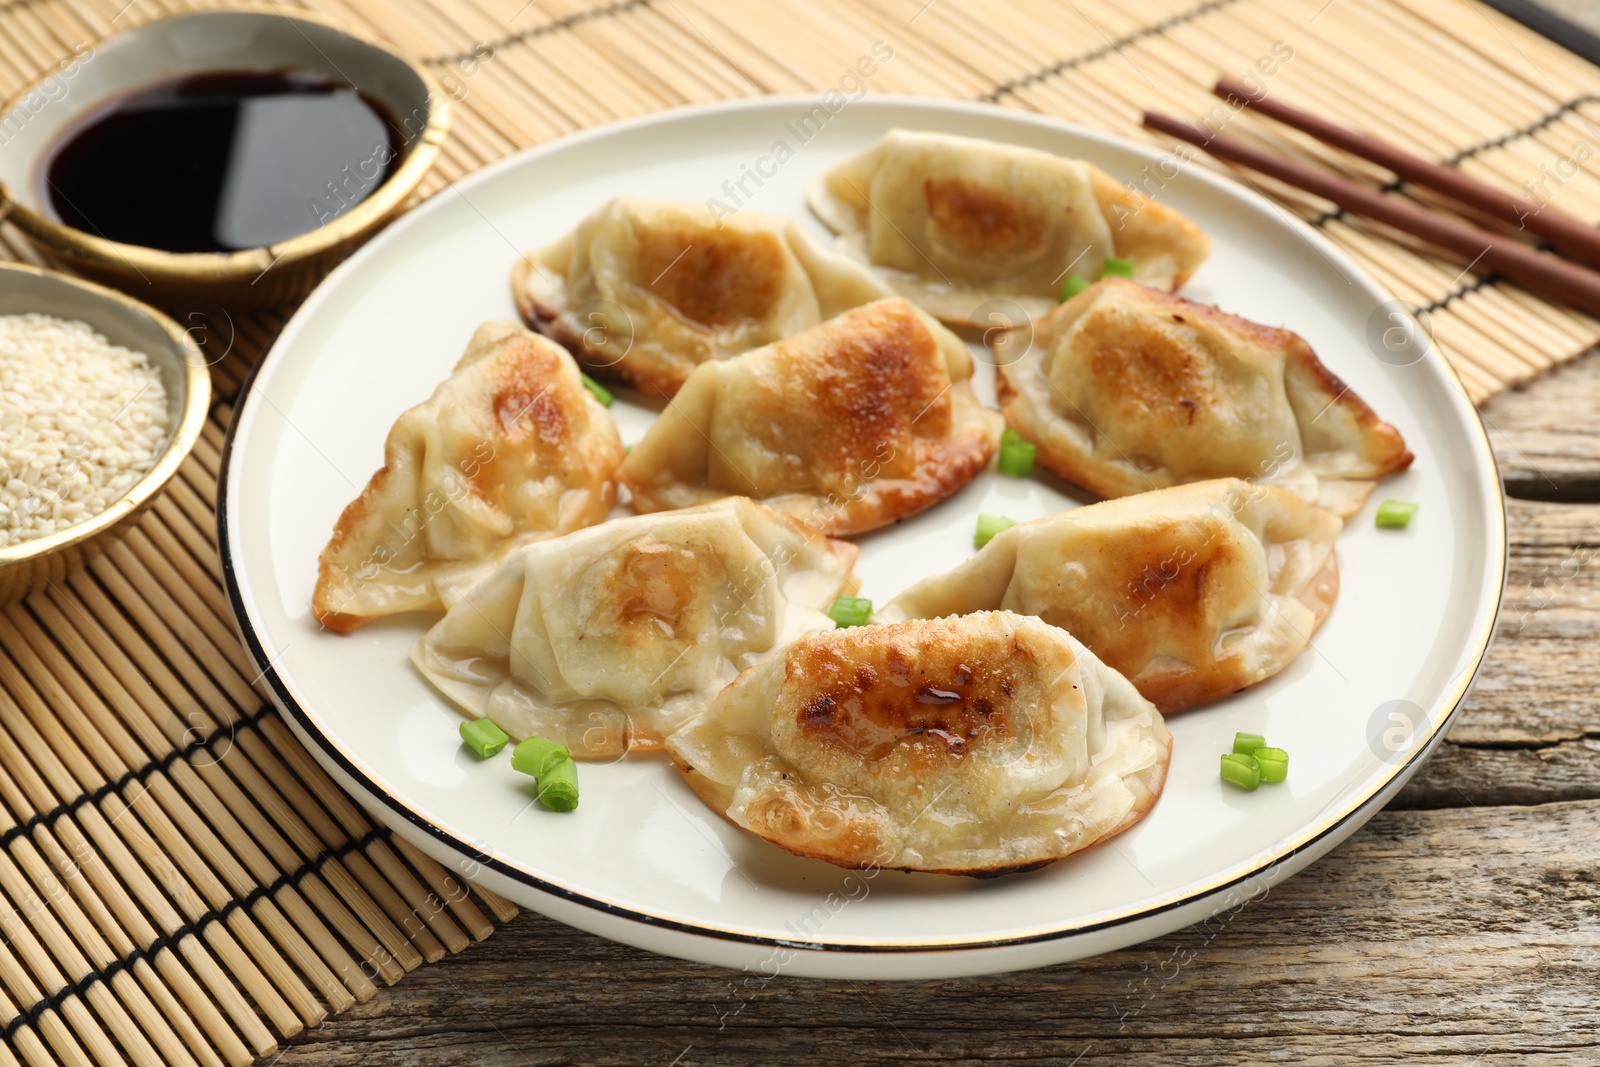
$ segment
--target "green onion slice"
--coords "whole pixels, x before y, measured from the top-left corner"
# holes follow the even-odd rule
[[[982,548],[996,535],[1002,531],[1016,525],[1016,521],[1006,517],[986,514],[981,514],[977,516],[974,540],[975,547]]]
[[[583,385],[602,406],[609,407],[614,403],[615,397],[610,391],[586,374],[581,374]]]
[[[1061,285],[1058,294],[1059,302],[1065,302],[1090,287],[1091,283],[1080,275],[1074,274],[1069,274]]]
[[[1251,754],[1260,767],[1260,781],[1268,783],[1282,782],[1287,778],[1288,754],[1283,749],[1263,747]]]
[[[866,625],[872,614],[872,601],[868,598],[845,596],[838,596],[828,611],[828,615],[840,628]]]
[[[481,718],[466,722],[462,722],[459,727],[459,733],[463,742],[481,758],[487,758],[496,754],[504,748],[510,739],[499,727],[487,718]]]
[[[1101,277],[1118,277],[1132,279],[1134,271],[1134,265],[1130,260],[1113,257],[1109,257],[1104,260],[1101,273]]]
[[[560,812],[570,811],[578,807],[579,795],[576,764],[569,756],[557,760],[546,768],[538,777],[537,788],[539,801],[549,810]]]
[[[1035,460],[1036,446],[1027,442],[1014,430],[1008,428],[1003,432],[999,452],[998,469],[1002,474],[1019,478],[1025,478],[1031,475]]]
[[[1265,739],[1262,735],[1242,732],[1238,732],[1235,737],[1232,752],[1238,754],[1251,754],[1265,746]]]
[[[1252,756],[1247,754],[1229,753],[1221,756],[1220,774],[1223,779],[1246,790],[1252,791],[1257,789],[1262,779],[1260,766]]]
[[[1376,515],[1376,525],[1381,528],[1403,529],[1408,526],[1419,505],[1410,502],[1388,500],[1381,502]]]
[[[513,750],[511,760],[513,769],[536,778],[542,778],[551,766],[562,760],[571,760],[570,753],[565,745],[540,737],[531,737],[519,743]]]

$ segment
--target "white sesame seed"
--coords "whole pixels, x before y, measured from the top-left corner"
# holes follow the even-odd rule
[[[37,314],[0,315],[0,548],[44,536],[99,515],[152,467],[169,432],[167,397],[158,372],[146,354],[114,345],[86,323]]]

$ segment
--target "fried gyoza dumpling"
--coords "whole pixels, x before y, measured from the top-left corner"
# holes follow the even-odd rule
[[[868,151],[828,171],[812,188],[809,200],[815,214],[840,236],[846,252],[873,265],[892,288],[948,322],[988,324],[979,307],[989,300],[1012,300],[1034,318],[1051,310],[1067,273],[1095,279],[1109,256],[1132,261],[1137,280],[1172,290],[1188,279],[1209,254],[1209,243],[1199,229],[1178,213],[1123,186],[1093,164],[1019,146],[932,133],[892,130]]]
[[[1226,479],[1149,492],[1071,510],[1004,530],[968,561],[947,574],[923,579],[883,608],[879,618],[888,621],[997,609],[1037,616],[1072,633],[1166,714],[1222,696],[1275,675],[1299,655],[1332,607],[1339,587],[1333,543],[1343,525],[1336,516],[1282,489]]]
[[[446,614],[417,644],[412,659],[430,681],[469,714],[488,717],[515,739],[538,735],[566,744],[578,758],[597,758],[659,747],[665,735],[698,712],[741,670],[758,662],[773,649],[809,631],[834,625],[825,613],[837,595],[851,591],[855,548],[741,497],[702,507],[618,520],[522,549]]]
[[[623,197],[610,201],[559,241],[522,259],[513,276],[513,290],[520,311],[529,325],[569,348],[593,372],[659,395],[672,396],[698,364],[736,355],[797,333],[852,307],[889,294],[866,270],[844,257],[819,248],[792,220],[746,212],[719,217],[704,205]]]
[[[982,406],[971,391],[972,358],[963,341],[903,299],[889,299],[858,308],[795,336],[730,360],[700,366],[624,462],[620,473],[638,509],[647,512],[693,505],[732,494],[747,495],[836,536],[871,530],[926,508],[967,484],[993,456],[1002,423],[998,414]]]
[[[384,447],[384,464],[341,515],[321,556],[312,605],[315,618],[330,630],[347,634],[376,616],[419,610],[441,611],[517,546],[601,522],[613,505],[623,447],[611,415],[591,397],[572,358],[559,347],[511,322],[490,322],[478,328],[454,370],[428,400],[404,412],[392,426]]]
[[[667,739],[667,748],[696,794],[730,821],[789,851],[849,867],[878,867],[984,876],[1035,868],[1095,844],[1135,824],[1162,792],[1172,741],[1156,708],[1065,631],[1008,611],[960,616],[810,634],[738,677],[701,716]]]
[[[1283,486],[1345,518],[1359,509],[1379,477],[1408,468],[1413,458],[1400,434],[1320,362],[1301,337],[1119,279],[1105,279],[1084,291],[1035,325],[1032,347],[999,369],[997,385],[1008,425],[1038,447],[1037,460],[1051,471],[1102,496],[1115,497],[1202,479],[1234,476]]]

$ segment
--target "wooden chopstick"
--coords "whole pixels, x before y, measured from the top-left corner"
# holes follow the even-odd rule
[[[1197,146],[1222,159],[1238,163],[1336,203],[1351,212],[1388,225],[1468,258],[1470,267],[1480,266],[1496,271],[1532,291],[1600,317],[1600,274],[1508,239],[1319,170],[1311,166],[1196,127],[1186,121],[1158,113],[1145,112],[1143,125]]]
[[[1547,202],[1538,203],[1495,188],[1455,168],[1428,161],[1372,136],[1349,129],[1267,96],[1253,97],[1243,85],[1224,76],[1213,88],[1214,94],[1239,106],[1246,106],[1335,147],[1394,171],[1400,178],[1435,191],[1545,238],[1567,255],[1592,267],[1600,267],[1600,231]]]

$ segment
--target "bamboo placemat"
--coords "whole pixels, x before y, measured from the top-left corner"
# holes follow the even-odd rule
[[[282,313],[239,317],[211,308],[190,321],[212,357],[218,402],[201,444],[137,530],[74,578],[0,614],[0,1064],[246,1063],[420,965],[484,937],[516,911],[498,897],[466,887],[371,821],[326,777],[266,703],[234,630],[220,582],[213,513],[220,443],[242,381],[283,321]],[[1136,15],[1115,0],[1027,0],[1003,6],[971,0],[759,0],[626,0],[596,7],[569,0],[318,0],[313,6],[428,58],[456,99],[456,129],[423,196],[514,150],[593,124],[691,102],[838,86],[879,40],[894,50],[869,80],[872,90],[992,100],[1143,138],[1138,116],[1147,108],[1215,119],[1214,77],[1256,70],[1274,93],[1592,221],[1600,221],[1600,181],[1566,162],[1600,152],[1600,71],[1481,5],[1460,0],[1148,0]],[[1403,300],[1425,312],[1435,339],[1479,400],[1570,358],[1600,341],[1600,322],[1548,303],[1263,179],[1258,186],[1332,238]],[[194,4],[172,0],[0,0],[0,95],[7,95],[81,43]],[[1247,114],[1226,119],[1230,132],[1411,195],[1387,175]],[[13,231],[0,231],[0,256],[35,259]]]

